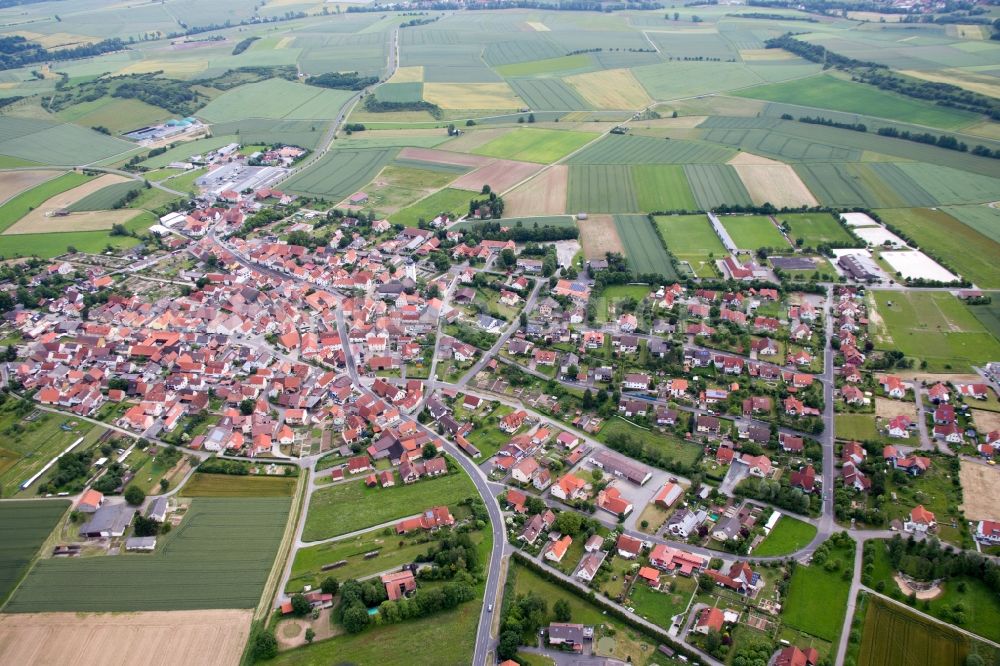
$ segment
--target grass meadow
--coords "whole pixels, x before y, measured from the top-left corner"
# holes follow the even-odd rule
[[[9,612],[91,612],[159,610],[183,610],[213,608],[250,608],[256,606],[274,561],[289,516],[290,498],[198,498],[193,500],[180,525],[167,534],[159,537],[156,551],[151,554],[127,554],[70,559],[46,559],[38,563],[5,608]]]
[[[783,515],[771,532],[757,547],[753,552],[754,556],[762,557],[767,556],[778,556],[794,552],[806,546],[815,537],[817,530],[815,526],[787,515]]]
[[[67,500],[7,502],[0,504],[0,607],[27,570],[29,565],[42,545],[70,504]]]
[[[611,418],[603,425],[599,433],[598,439],[605,441],[614,434],[626,434],[648,446],[663,450],[676,461],[687,466],[694,465],[701,456],[703,450],[699,446],[685,442],[678,438],[649,430],[642,429],[620,418]]]
[[[514,160],[548,164],[559,160],[582,147],[598,136],[588,132],[527,128],[518,128],[470,151],[476,154]]]
[[[743,249],[754,250],[761,247],[771,247],[775,248],[788,247],[787,242],[777,227],[766,215],[726,215],[720,217],[721,222],[737,247]]]
[[[639,209],[647,213],[676,210],[695,210],[697,205],[683,169],[680,165],[634,165],[632,169],[632,176],[637,195]]]
[[[245,476],[199,473],[195,473],[183,487],[181,494],[188,497],[290,497],[294,492],[298,477],[286,476]]]
[[[827,571],[824,565],[798,566],[793,574],[783,606],[782,617],[785,624],[806,633],[834,643],[839,635],[846,610],[851,579],[845,580],[842,575],[844,570],[851,570],[854,557],[854,545],[845,548],[830,548],[830,560],[838,560],[840,564],[835,571]]]
[[[402,224],[406,226],[417,226],[421,218],[429,222],[442,213],[451,213],[454,218],[468,213],[469,202],[478,195],[469,191],[449,188],[445,188],[393,214],[389,218],[390,222]]]
[[[711,277],[717,275],[713,264],[714,260],[723,258],[726,254],[725,249],[705,215],[672,215],[670,216],[655,216],[655,222],[667,247],[675,257],[690,264],[695,274],[701,277]]]
[[[844,227],[829,213],[791,213],[787,214],[778,214],[777,219],[788,224],[790,237],[795,243],[801,239],[803,246],[816,248],[821,244],[827,244],[833,247],[848,246],[852,245],[855,241]]]
[[[302,538],[306,541],[314,541],[351,532],[416,514],[434,506],[450,505],[475,494],[474,486],[464,472],[452,470],[448,475],[435,479],[426,479],[410,485],[398,485],[387,488],[369,488],[360,480],[342,483],[318,490],[312,496]]]

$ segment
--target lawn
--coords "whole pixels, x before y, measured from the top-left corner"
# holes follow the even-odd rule
[[[626,434],[652,448],[663,450],[677,462],[687,466],[693,466],[701,456],[702,450],[699,445],[687,443],[673,435],[666,435],[656,431],[642,429],[620,418],[611,418],[603,425],[598,436],[601,441],[607,442],[612,435],[621,434]]]
[[[987,658],[986,663],[997,663],[998,654],[995,649],[977,641],[972,640],[956,631],[940,624],[929,621],[899,606],[875,597],[869,597],[865,614],[858,666],[962,666],[970,652]]]
[[[586,132],[528,128],[518,128],[474,149],[472,153],[507,159],[548,164],[559,160],[582,147],[597,137],[597,134]]]
[[[421,219],[429,222],[442,213],[451,213],[454,218],[468,214],[470,200],[475,197],[475,193],[464,190],[445,188],[393,214],[389,218],[390,222],[416,227]]]
[[[610,285],[604,288],[600,293],[595,296],[595,320],[601,323],[608,322],[610,314],[610,307],[625,299],[631,298],[641,303],[651,291],[651,286],[636,284],[634,285]]]
[[[342,483],[316,491],[312,497],[302,538],[308,542],[348,533],[415,514],[437,505],[452,505],[465,498],[477,494],[470,479],[461,471],[452,469],[447,476],[435,479],[426,479],[410,485],[398,485],[387,488],[367,488],[362,481]]]
[[[966,125],[976,117],[969,113],[951,109],[889,92],[885,92],[873,86],[848,81],[829,75],[820,75],[782,83],[767,84],[731,93],[736,96],[746,97],[860,114],[949,129]]]
[[[785,600],[782,615],[785,624],[811,635],[833,642],[838,639],[846,609],[851,579],[844,580],[842,573],[846,570],[852,570],[854,555],[854,545],[845,548],[831,547],[829,560],[839,560],[839,566],[833,571],[827,571],[824,565],[816,563],[810,566],[798,566],[793,574]]]
[[[45,501],[37,500],[22,502],[5,502],[0,505],[0,607],[18,583],[42,545],[71,503],[64,500]]]
[[[789,235],[795,243],[801,239],[803,246],[815,248],[822,244],[827,244],[833,247],[850,247],[856,242],[831,213],[791,213],[789,214],[778,214],[777,219],[781,222],[786,222],[789,228]]]
[[[883,210],[878,213],[887,222],[898,228],[908,236],[920,247],[940,257],[964,277],[982,288],[1000,288],[1000,273],[997,269],[996,259],[1000,254],[1000,243],[968,226],[941,210],[919,208]]]
[[[881,439],[876,427],[874,414],[853,414],[843,413],[835,415],[835,434],[838,439],[861,441],[876,441]]]
[[[657,227],[670,252],[681,261],[688,263],[696,275],[703,277],[712,277],[716,275],[714,260],[720,259],[726,255],[725,249],[705,215],[655,216]]]
[[[195,473],[182,489],[181,494],[188,497],[290,497],[294,492],[298,477],[284,476],[245,476],[199,473]]]
[[[273,563],[289,516],[290,500],[283,498],[255,498],[221,499],[198,498],[193,500],[179,527],[158,538],[157,551],[152,554],[127,554],[70,559],[50,559],[39,561],[12,598],[6,610],[10,612],[184,610],[208,608],[252,608],[257,604]]]
[[[806,546],[815,537],[817,530],[815,526],[787,515],[783,515],[771,532],[758,546],[753,552],[753,555],[758,557],[783,555],[794,552]]]
[[[724,227],[738,248],[752,250],[762,247],[787,248],[788,244],[777,227],[767,216],[761,215],[736,216],[728,215],[722,215],[720,219]]]
[[[395,535],[390,527],[390,535],[385,535],[383,530],[375,530],[352,538],[299,549],[296,554],[286,592],[302,591],[304,585],[316,586],[325,576],[333,576],[342,581],[347,579],[367,576],[415,561],[418,555],[427,552],[431,544],[419,541],[424,535],[412,538],[402,538]],[[321,566],[347,559],[346,565],[324,572]],[[377,557],[365,559],[364,554],[379,550]]]
[[[1000,343],[971,312],[968,307],[948,292],[889,292],[881,291],[874,294],[879,319],[873,319],[875,345],[877,349],[898,349],[908,356],[927,363],[927,369],[932,372],[951,371],[967,371],[973,366],[981,366],[1000,357]]]
[[[665,629],[669,629],[672,623],[672,618],[686,610],[690,599],[697,586],[697,581],[693,578],[681,576],[670,578],[664,577],[662,585],[665,590],[671,583],[675,585],[674,592],[654,590],[644,583],[639,582],[633,585],[629,597],[629,604],[635,608],[637,614]]]
[[[32,234],[0,235],[0,258],[9,258],[35,256],[45,259],[64,254],[71,246],[80,252],[93,253],[102,253],[108,248],[119,249],[131,248],[139,243],[139,239],[129,236],[113,236],[107,231],[81,231],[79,232],[63,232]],[[132,220],[125,226],[130,226],[137,220]]]
[[[74,188],[92,179],[92,177],[74,172],[70,172],[42,183],[10,199],[0,207],[0,232],[5,231],[29,212],[41,205],[51,197]]]

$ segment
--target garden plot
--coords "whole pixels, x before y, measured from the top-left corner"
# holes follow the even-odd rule
[[[504,196],[505,208],[505,215],[509,218],[521,216],[550,215],[558,215],[566,213],[566,204],[568,181],[568,167],[564,165],[554,165]]]
[[[33,666],[56,664],[73,664],[79,666],[100,666],[120,661],[135,666],[160,666],[166,664],[203,664],[207,666],[234,666],[238,664],[250,631],[252,612],[248,610],[201,610],[195,611],[84,614],[72,613],[0,614],[0,663]]]
[[[450,187],[480,192],[484,185],[489,185],[494,192],[502,193],[538,172],[543,167],[539,164],[498,159],[485,166],[460,177],[452,183]]]
[[[919,250],[903,250],[899,251],[882,252],[881,257],[897,272],[907,279],[920,279],[936,281],[947,283],[960,280],[958,276],[949,271]]]
[[[792,167],[781,162],[742,152],[728,162],[736,171],[755,205],[770,203],[778,208],[808,206],[815,206],[819,203]]]
[[[625,249],[618,233],[614,218],[610,215],[591,215],[588,219],[578,221],[580,232],[580,239],[583,249],[584,255],[587,260],[604,259],[607,253],[618,253],[624,255]]]

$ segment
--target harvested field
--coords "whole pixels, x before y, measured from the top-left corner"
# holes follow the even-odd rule
[[[973,409],[971,410],[973,421],[980,432],[992,432],[1000,429],[1000,413],[985,410]]]
[[[504,83],[424,83],[424,99],[444,109],[482,109],[503,110],[520,108],[524,105],[508,84]]]
[[[424,68],[421,64],[417,66],[412,66],[398,67],[394,74],[388,81],[390,83],[407,83],[422,82],[424,77]]]
[[[528,182],[520,186],[504,196],[505,206],[505,215],[509,217],[564,214],[566,210],[566,198],[568,182],[568,167],[564,165],[554,165]]]
[[[972,462],[962,459],[960,470],[960,477],[963,494],[963,503],[961,508],[967,520],[1000,520],[1000,469],[976,462]]]
[[[598,109],[622,109],[635,110],[643,108],[652,103],[651,98],[629,69],[615,69],[568,76],[565,80],[585,99]]]
[[[488,157],[424,148],[407,147],[402,149],[397,158],[401,160],[411,160],[436,164],[445,164],[469,167],[482,167],[493,161]]]
[[[625,251],[617,230],[614,217],[610,215],[591,215],[588,219],[577,221],[580,229],[580,239],[583,249],[584,255],[587,260],[600,259],[604,258],[608,252],[620,253],[624,255]]]
[[[778,208],[806,206],[817,206],[818,202],[791,166],[777,162],[776,164],[732,164],[755,205],[770,203]]]
[[[0,203],[58,175],[60,171],[52,171],[41,170],[37,171],[13,171],[0,174]]]
[[[80,666],[95,666],[113,663],[127,663],[133,666],[162,666],[198,663],[214,666],[237,665],[249,634],[252,614],[250,610],[191,611],[83,614],[63,613],[0,614],[0,663],[25,665],[74,664]]]
[[[912,421],[916,422],[916,405],[913,403],[877,397],[875,400],[876,415],[884,419],[891,419],[901,415],[908,417]]]
[[[52,197],[35,210],[44,213],[68,207],[87,196],[110,185],[126,182],[130,179],[112,174],[106,174]]]
[[[487,165],[460,177],[452,183],[450,187],[480,192],[484,184],[490,185],[492,191],[500,193],[516,185],[538,171],[543,167],[538,164],[508,160],[496,160]]]

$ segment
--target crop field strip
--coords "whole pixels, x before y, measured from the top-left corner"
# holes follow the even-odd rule
[[[20,219],[55,195],[68,191],[92,179],[79,173],[66,173],[56,178],[48,180],[10,199],[0,207],[0,232],[4,231],[12,226]]]
[[[345,198],[370,181],[376,173],[396,156],[396,149],[374,149],[370,150],[333,150],[307,169],[296,174],[282,184],[283,190],[338,200]]]
[[[968,638],[938,623],[931,622],[879,598],[869,597],[863,627],[863,632],[858,662],[858,666],[936,666],[963,663],[970,651]]]
[[[781,221],[787,223],[790,229],[789,235],[794,240],[802,239],[803,246],[816,248],[821,244],[828,244],[833,247],[844,246],[849,246],[855,242],[847,230],[829,213],[793,213],[791,214],[780,214],[776,217]]]
[[[723,204],[751,206],[752,201],[746,189],[734,168],[725,164],[688,164],[684,166],[684,171],[695,199],[702,210],[711,210]]]
[[[953,217],[974,230],[1000,244],[1000,209],[989,206],[981,205],[979,206],[949,206],[942,209]]]
[[[253,608],[258,602],[266,579],[271,569],[288,516],[291,501],[286,498],[244,498],[235,499],[198,498],[193,500],[180,525],[167,535],[159,537],[156,553],[39,561],[9,602],[6,612],[36,612],[67,611],[82,612],[203,609],[208,608]]]
[[[540,110],[565,111],[581,111],[593,108],[589,103],[580,96],[578,92],[561,79],[555,78],[515,78],[508,80],[511,86],[521,99],[525,101],[530,108]]]
[[[595,133],[557,130],[518,128],[472,150],[473,154],[520,161],[535,162],[547,164],[557,161],[586,145],[597,137]]]
[[[647,216],[637,215],[615,215],[614,219],[618,234],[624,246],[626,259],[632,270],[639,274],[659,274],[670,280],[677,280],[678,276],[658,235]]]
[[[567,209],[574,213],[584,212],[611,213],[631,213],[640,212],[638,201],[632,179],[631,166],[625,165],[586,164],[569,166],[567,197]]]
[[[27,570],[28,566],[69,506],[70,502],[63,500],[36,500],[32,501],[0,503],[0,607]]]
[[[864,206],[874,208],[883,208],[938,205],[938,201],[909,177],[897,165],[890,163],[817,163],[813,164],[798,164],[794,166],[803,181],[825,206]]]
[[[112,184],[82,198],[69,206],[69,212],[98,211],[109,210],[125,196],[131,192],[143,190],[143,182],[131,181]]]
[[[640,210],[646,212],[677,210],[696,210],[697,204],[682,166],[678,165],[633,165],[632,176],[636,191]]]
[[[608,135],[569,158],[566,163],[573,164],[703,164],[724,163],[735,154],[735,150],[705,142],[681,140],[664,140],[647,137],[624,135]]]
[[[123,154],[135,149],[135,144],[108,136],[73,124],[59,124],[0,115],[0,155],[26,159],[45,164],[60,165],[83,165],[116,155]]]

